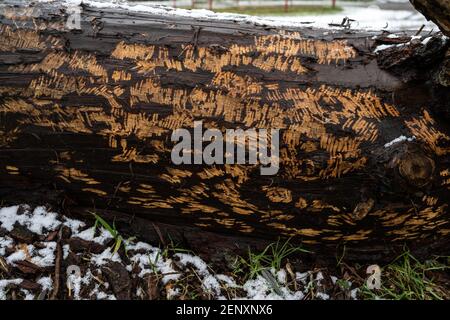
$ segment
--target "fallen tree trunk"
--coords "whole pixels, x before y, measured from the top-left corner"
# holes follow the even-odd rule
[[[450,0],[410,0],[413,6],[420,12],[429,20],[433,21],[440,29],[445,35],[450,36]]]
[[[155,229],[160,239],[172,231],[199,247],[215,251],[222,241],[250,243],[287,236],[323,252],[334,251],[337,246],[345,246],[350,257],[378,259],[407,243],[421,253],[444,252],[448,247],[450,236],[449,214],[450,160],[448,67],[444,64],[449,42],[439,33],[419,37],[406,33],[395,35],[337,28],[326,30],[295,26],[282,28],[250,22],[236,16],[235,21],[184,16],[172,10],[163,15],[156,12],[133,12],[120,7],[108,8],[81,7],[81,29],[67,30],[66,20],[70,12],[59,4],[40,4],[14,7],[7,3],[2,7],[0,49],[0,195],[3,202],[58,203],[74,214],[85,214],[86,210],[95,210],[109,217],[120,216],[120,222],[135,216],[133,231],[147,233]],[[178,128],[193,129],[194,121],[202,120],[204,128],[230,129],[280,128],[280,168],[276,175],[260,175],[260,165],[241,164],[213,165],[175,165],[171,160],[171,133]]]

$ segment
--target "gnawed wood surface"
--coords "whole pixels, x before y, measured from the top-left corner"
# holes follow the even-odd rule
[[[64,8],[56,4],[36,4],[40,16],[30,19],[16,13],[19,8],[3,7],[0,28],[0,197],[4,202],[57,203],[76,215],[94,209],[108,216],[130,217],[132,231],[145,233],[162,225],[166,233],[174,232],[200,247],[217,248],[222,243],[251,243],[287,237],[324,253],[345,246],[348,255],[376,259],[407,243],[422,253],[443,252],[448,248],[450,229],[448,208],[450,191],[448,79],[445,55],[449,46],[442,34],[435,34],[425,41],[407,35],[391,37],[384,33],[298,28],[277,29],[269,26],[145,13],[131,13],[120,9],[83,7],[81,30],[66,30]],[[280,172],[274,176],[261,176],[258,165],[173,165],[170,159],[172,130],[179,128],[192,128],[195,120],[202,120],[206,128],[281,128]],[[395,143],[389,143],[400,136],[407,138]]]

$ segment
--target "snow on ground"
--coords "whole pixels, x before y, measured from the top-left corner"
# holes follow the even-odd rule
[[[351,6],[345,7],[343,11],[338,13],[314,16],[294,16],[272,17],[267,18],[282,22],[312,22],[311,26],[327,28],[329,23],[339,24],[347,17],[354,20],[351,24],[352,29],[382,30],[416,30],[425,25],[424,30],[429,30],[433,29],[437,32],[438,28],[434,23],[427,21],[423,15],[416,11],[404,10],[382,10],[375,4],[365,8]]]
[[[345,6],[343,11],[335,14],[330,14],[310,16],[284,16],[264,17],[227,13],[217,13],[204,9],[175,9],[167,6],[159,5],[155,5],[150,2],[137,3],[122,1],[116,1],[112,2],[103,0],[62,0],[68,6],[77,6],[82,2],[88,5],[99,8],[121,8],[128,11],[137,12],[144,12],[164,16],[174,16],[187,17],[197,19],[226,20],[244,23],[248,23],[278,27],[298,27],[311,26],[319,28],[336,29],[340,29],[340,27],[330,26],[329,23],[340,24],[345,17],[355,20],[352,24],[352,29],[381,30],[379,29],[392,30],[419,29],[424,23],[425,27],[424,30],[438,30],[436,26],[431,22],[427,21],[419,12],[408,10],[382,10],[378,5],[371,5],[368,7],[362,7],[359,5],[351,5]],[[52,0],[38,0],[41,2],[52,2]]]
[[[100,228],[100,235],[96,236],[95,235],[96,231],[96,227],[92,227],[78,233],[75,233],[75,236],[82,239],[87,241],[91,241],[95,242],[99,244],[103,244],[112,238],[111,234],[106,230],[104,228]]]
[[[21,283],[22,283],[23,280],[21,279],[11,279],[3,280],[5,279],[1,280],[0,281],[0,300],[6,300],[6,291],[9,285],[17,285]]]
[[[311,271],[303,274],[297,273],[295,281],[300,285],[295,291],[288,287],[288,274],[285,269],[277,270],[273,269],[258,275],[242,284],[238,284],[239,280],[230,275],[214,273],[208,264],[200,257],[187,253],[176,253],[170,256],[161,249],[144,242],[133,243],[125,241],[126,254],[121,256],[106,244],[112,238],[105,229],[96,230],[92,227],[87,227],[84,222],[67,218],[42,207],[32,209],[27,205],[0,208],[0,262],[4,261],[11,269],[18,268],[17,264],[24,262],[47,270],[46,275],[38,274],[34,282],[41,288],[39,293],[23,288],[19,289],[23,299],[36,299],[42,292],[49,293],[53,290],[54,282],[54,271],[57,241],[46,241],[50,234],[65,226],[72,230],[71,240],[76,238],[105,247],[103,251],[97,254],[91,253],[89,260],[83,253],[74,253],[70,244],[63,244],[63,261],[67,259],[70,254],[85,262],[84,271],[69,273],[64,284],[73,299],[106,299],[113,300],[117,298],[108,282],[99,280],[104,266],[111,267],[111,263],[123,265],[123,269],[133,278],[147,280],[149,275],[159,276],[166,288],[166,298],[175,299],[181,295],[182,288],[177,284],[189,274],[193,274],[200,280],[203,291],[212,299],[302,299],[314,289],[314,297],[318,299],[329,299],[329,294],[320,286],[324,278],[321,272],[315,273]],[[0,300],[8,299],[8,293],[12,287],[20,286],[25,279],[19,278],[8,271],[9,278],[0,279]],[[32,244],[25,244],[9,234],[19,226],[25,227],[39,239]],[[136,291],[137,297],[144,294],[140,286]],[[236,293],[230,296],[228,289]],[[351,295],[356,299],[356,291]],[[334,284],[337,278],[333,276]]]
[[[18,214],[19,206],[15,206],[11,207],[5,208],[0,209],[0,221],[2,221],[2,227],[8,231],[12,231],[14,225],[17,223],[28,228],[31,231],[37,234],[42,234],[43,229],[50,231],[55,230],[60,224],[60,222],[56,220],[56,213],[46,212],[43,207],[38,207],[32,212],[25,208],[25,212],[22,214]]]

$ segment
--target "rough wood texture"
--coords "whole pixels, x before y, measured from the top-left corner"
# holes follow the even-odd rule
[[[347,254],[364,258],[379,258],[406,243],[424,253],[447,251],[450,236],[449,205],[450,185],[449,91],[445,55],[449,45],[439,33],[424,42],[406,35],[394,38],[382,33],[292,28],[279,29],[229,21],[192,19],[173,15],[163,16],[112,9],[83,8],[81,30],[65,30],[63,8],[56,4],[39,5],[40,15],[32,20],[17,14],[17,8],[4,7],[0,22],[0,198],[6,202],[59,203],[74,214],[82,214],[83,208],[95,209],[111,216],[111,211],[118,212],[122,222],[129,215],[133,231],[145,233],[159,225],[205,247],[205,240],[216,247],[223,242],[273,240],[285,235],[323,252],[345,245]],[[281,128],[280,172],[274,176],[261,176],[257,165],[173,165],[170,159],[172,130],[182,127],[192,128],[194,120],[203,120],[205,128]],[[389,145],[384,145],[401,136],[411,139]],[[375,47],[385,44],[399,44],[377,52]]]
[[[450,0],[410,0],[410,1],[416,9],[424,15],[427,19],[432,21],[438,25],[441,31],[448,36],[450,36]]]

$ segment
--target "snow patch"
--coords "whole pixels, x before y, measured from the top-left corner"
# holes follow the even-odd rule
[[[26,259],[27,257],[25,250],[18,250],[10,255],[6,258],[6,262],[10,264],[15,265],[15,262],[18,261],[22,261]]]
[[[284,299],[289,300],[300,300],[304,298],[304,294],[300,291],[292,292],[286,287],[280,287],[282,295],[275,293],[273,289],[269,283],[266,279],[259,275],[254,279],[249,280],[243,285],[243,289],[247,292],[247,299],[258,300],[280,300]]]
[[[36,207],[31,213],[28,206],[21,206],[24,210],[24,214],[18,214],[19,206],[13,206],[9,207],[5,207],[0,209],[0,226],[8,231],[12,231],[16,223],[26,227],[31,231],[39,235],[43,235],[44,230],[49,231],[54,231],[62,223],[57,220],[57,214],[52,212],[48,212],[44,207]]]
[[[41,267],[49,267],[54,265],[55,257],[56,242],[46,242],[48,243],[43,243],[45,246],[45,248],[37,250],[34,248],[32,251],[33,255],[31,259],[31,262]]]
[[[93,276],[90,269],[86,270],[86,274],[82,277],[80,275],[74,274],[70,274],[68,277],[67,281],[70,286],[73,296],[76,300],[81,300],[80,294],[82,287],[82,285],[86,286],[89,285],[93,277]]]
[[[306,284],[309,276],[310,274],[310,272],[306,271],[308,272],[302,272],[304,273],[298,272],[296,272],[296,280],[302,282],[304,284]]]
[[[357,295],[359,292],[360,291],[359,288],[356,288],[350,291],[350,295],[352,299],[357,300]]]
[[[427,37],[422,40],[422,44],[425,45],[433,38],[430,36],[431,37]]]
[[[241,286],[232,277],[222,274],[215,274],[211,271],[206,262],[199,257],[191,254],[179,253],[174,254],[175,263],[165,254],[160,249],[143,242],[131,243],[124,242],[131,264],[125,267],[130,273],[136,267],[141,268],[138,277],[144,278],[149,274],[161,274],[163,284],[180,279],[181,275],[193,269],[201,281],[202,289],[216,299],[226,299],[222,294],[222,289],[231,288],[241,288],[245,293],[243,297],[235,297],[235,299],[303,299],[313,288],[317,299],[326,299],[331,297],[325,292],[320,292],[324,275],[320,272],[314,273],[310,271],[302,273],[296,272],[296,280],[302,284],[298,291],[293,291],[287,287],[288,277],[286,270],[270,270],[272,277],[257,275],[255,279],[250,279]],[[0,208],[0,221],[6,230],[12,230],[16,222],[38,233],[55,229],[62,223],[72,229],[72,237],[78,237],[87,241],[93,241],[103,244],[112,237],[107,230],[100,228],[100,235],[96,237],[94,227],[79,231],[86,226],[83,222],[62,217],[60,222],[54,213],[47,213],[43,207],[36,208],[32,213],[26,206],[23,214],[17,214],[19,206]],[[113,253],[111,248],[107,248],[102,253],[91,255],[90,266],[83,276],[75,274],[68,275],[67,284],[71,289],[71,296],[75,299],[81,299],[81,291],[91,284],[88,297],[100,300],[116,300],[115,296],[106,292],[109,286],[106,282],[100,285],[91,281],[95,278],[92,272],[100,272],[99,267],[111,261],[122,263],[119,253]],[[41,267],[54,266],[55,260],[56,242],[43,242],[32,245],[17,245],[12,238],[5,236],[0,238],[0,255],[5,256],[7,249],[16,246],[16,251],[5,258],[6,263],[14,265],[19,260],[27,260]],[[8,286],[12,284],[20,284],[21,279],[0,280],[0,299],[6,299]],[[36,281],[42,286],[42,290],[50,291],[53,287],[52,277],[42,277]],[[173,298],[181,294],[181,290],[176,284],[166,289],[167,299]],[[69,245],[63,245],[63,259],[68,257],[70,250]],[[22,289],[25,299],[33,299],[36,297],[30,292]],[[350,291],[351,298],[356,299],[358,290]],[[405,139],[400,137],[391,142],[392,144]],[[337,277],[331,277],[332,282],[336,285]],[[174,263],[178,267],[174,270]]]
[[[35,295],[30,292],[31,291],[24,289],[19,290],[25,295],[24,300],[34,300],[35,296]]]
[[[224,282],[228,288],[235,288],[240,287],[236,284],[235,280],[230,277],[226,275],[220,274],[216,275],[216,277],[219,281],[220,281]]]
[[[72,233],[75,234],[79,232],[79,229],[85,227],[85,223],[81,221],[64,217],[64,222],[63,224],[71,229]]]
[[[22,217],[17,215],[17,212],[20,206],[14,206],[10,207],[5,207],[0,209],[0,226],[8,231],[12,231],[15,223],[19,221]]]
[[[31,231],[39,235],[43,235],[43,230],[52,231],[56,230],[61,223],[61,222],[56,219],[57,215],[56,213],[47,211],[44,207],[37,207],[31,215],[26,214],[30,219],[26,221],[26,225],[29,229]]]
[[[402,135],[398,137],[389,142],[384,145],[385,148],[388,148],[397,143],[404,141],[408,141],[410,142],[416,139],[415,136],[409,137],[407,137]]]
[[[172,280],[177,280],[181,275],[172,268],[172,259],[163,259],[162,254],[159,248],[152,247],[151,245],[141,242],[136,243],[138,244],[127,244],[127,251],[144,251],[141,253],[136,253],[133,255],[130,254],[130,261],[139,266],[140,270],[139,277],[144,278],[147,274],[151,274],[157,272],[161,273],[163,277],[161,281],[165,284]],[[132,265],[127,266],[127,270],[131,271],[133,267]]]
[[[8,287],[8,286],[13,285],[17,285],[21,284],[23,280],[21,279],[12,279],[8,280],[0,280],[0,300],[6,300],[6,295]]]
[[[169,300],[176,297],[176,296],[180,295],[180,289],[178,288],[169,288],[167,291],[167,295],[166,295],[168,300]]]
[[[100,290],[100,287],[97,283],[94,288],[89,294],[90,297],[94,297],[97,300],[117,300],[115,296],[111,294],[108,294]]]
[[[382,51],[395,46],[397,45],[393,44],[383,44],[378,46],[377,46],[373,52],[376,53],[380,51]]]
[[[330,296],[328,294],[320,292],[317,292],[315,296],[317,297],[315,298],[318,298],[322,300],[329,300]]]
[[[41,285],[43,291],[47,290],[48,291],[52,290],[53,288],[53,281],[51,277],[42,277],[36,282]]]
[[[208,273],[208,267],[206,263],[199,257],[188,254],[182,253],[178,253],[174,256],[180,259],[178,262],[184,266],[186,266],[189,264],[195,267],[199,273],[203,274]]]
[[[284,269],[280,269],[282,270],[279,270],[276,274],[278,282],[282,284],[286,284],[287,280],[287,274],[285,270]]]
[[[112,237],[112,236],[109,231],[108,231],[102,227],[99,228],[100,232],[100,235],[96,237],[95,234],[96,230],[95,226],[74,234],[73,237],[77,237],[84,240],[89,241],[95,242],[103,245],[107,241],[113,238]]]
[[[212,11],[204,9],[192,9],[192,10],[177,8],[175,9],[167,6],[144,3],[138,3],[117,2],[94,0],[67,0],[62,3],[69,7],[78,6],[82,3],[89,6],[104,9],[122,9],[126,11],[145,13],[161,16],[182,17],[205,20],[231,21],[236,23],[249,24],[277,27],[312,27],[339,30],[343,28],[336,26],[329,26],[330,23],[340,24],[346,16],[356,21],[351,25],[358,29],[369,30],[390,29],[394,30],[405,29],[413,29],[425,23],[427,30],[434,28],[435,26],[432,22],[428,22],[421,14],[407,10],[381,10],[376,6],[370,6],[366,8],[358,7],[351,7],[346,8],[341,12],[334,14],[307,16],[284,16],[262,17],[239,14],[227,13],[216,13]],[[39,0],[42,2],[50,2],[47,0]]]
[[[15,262],[19,261],[28,260],[32,263],[40,267],[50,267],[54,265],[55,256],[54,254],[56,247],[56,242],[47,242],[42,244],[45,248],[39,249],[32,245],[28,245],[20,248],[18,250],[7,257],[6,260],[9,264],[15,265]]]
[[[121,258],[117,252],[112,253],[110,248],[105,249],[102,253],[96,255],[92,255],[91,259],[91,263],[97,266],[101,266],[106,264],[109,262],[121,262]]]
[[[4,256],[7,248],[11,247],[12,246],[14,242],[13,241],[10,237],[6,236],[7,237],[0,237],[0,256]]]
[[[68,256],[70,252],[70,246],[69,244],[65,244],[65,246],[64,244],[62,248],[63,250],[63,259],[65,260]]]
[[[209,273],[207,264],[199,257],[188,254],[182,253],[178,253],[174,255],[179,259],[179,263],[185,267],[189,265],[194,266],[197,270],[197,272],[202,279],[202,286],[207,292],[214,293],[217,295],[220,295],[220,285],[217,279]]]

